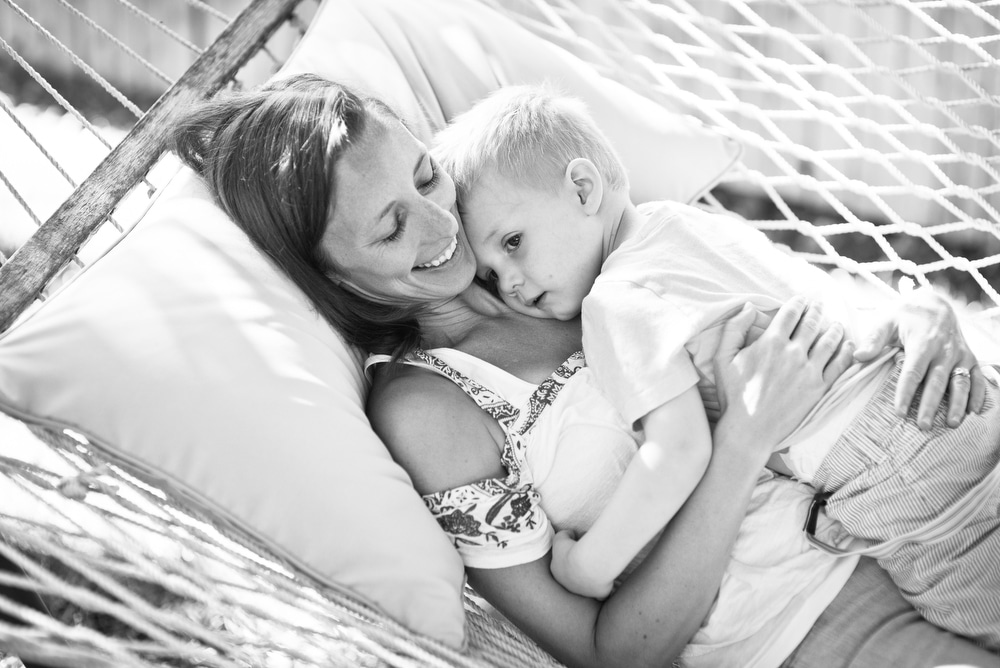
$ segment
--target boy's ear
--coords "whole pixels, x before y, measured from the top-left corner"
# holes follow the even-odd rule
[[[578,198],[580,204],[583,208],[586,215],[595,215],[600,207],[603,197],[603,180],[599,170],[593,162],[585,158],[575,158],[568,163],[565,173],[565,179],[572,187],[574,196]]]

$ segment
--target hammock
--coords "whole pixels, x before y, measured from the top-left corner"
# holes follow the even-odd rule
[[[535,33],[575,53],[603,74],[728,132],[747,147],[741,161],[705,199],[707,206],[736,211],[811,262],[849,275],[882,295],[912,284],[941,286],[996,328],[1000,315],[1000,1],[799,0],[792,2],[593,0],[482,0]],[[343,589],[324,585],[287,565],[238,527],[195,505],[152,474],[99,455],[83,436],[55,425],[4,417],[0,429],[0,666],[16,665],[16,658],[51,666],[300,666],[492,666],[559,665],[467,590],[470,646],[461,653],[408,630]],[[53,212],[30,196],[11,165],[0,170],[0,203],[12,202],[10,219],[39,227],[0,267],[0,331],[31,310],[129,228],[159,188],[155,170],[171,120],[190,103],[230,86],[251,86],[269,77],[293,47],[317,7],[309,0],[253,0],[233,19],[203,0],[173,3],[207,17],[211,42],[203,49],[133,1],[108,2],[135,24],[109,20],[122,31],[145,25],[144,37],[168,43],[142,52],[163,54],[163,63],[139,53],[81,8],[60,0],[58,11],[146,72],[145,96],[163,95],[145,111],[44,25],[42,4],[0,0],[0,23],[33,35],[19,42],[0,29],[0,45],[14,70],[28,73],[92,135],[103,133],[54,86],[53,67],[32,66],[27,50],[62,53],[138,121],[121,143],[104,142],[104,159],[88,176],[71,173],[20,119],[21,109],[0,95],[0,109],[55,171],[51,179],[74,190]]]

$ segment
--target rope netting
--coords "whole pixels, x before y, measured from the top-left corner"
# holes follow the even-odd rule
[[[220,667],[271,666],[520,666],[549,664],[550,659],[506,624],[487,616],[470,594],[467,598],[471,646],[464,654],[414,634],[349,594],[315,582],[278,560],[240,530],[203,511],[159,481],[118,462],[110,462],[96,455],[84,435],[41,425],[29,426],[0,414],[0,437],[5,445],[0,460],[0,498],[4,498],[0,526],[0,651],[34,658],[48,665],[89,666],[205,666]]]
[[[734,135],[747,147],[741,162],[707,198],[710,205],[737,212],[810,261],[860,277],[884,293],[907,281],[941,286],[994,318],[1000,316],[1000,0],[698,0],[484,0],[534,32],[578,54],[604,74]],[[162,482],[104,457],[79,434],[4,418],[0,427],[0,666],[7,668],[4,652],[51,666],[556,665],[520,634],[467,597],[472,647],[460,654],[413,634],[343,591],[314,582]],[[39,2],[0,0],[0,75],[30,78],[39,98],[58,105],[81,133],[97,135],[87,165],[63,154],[63,136],[45,137],[34,129],[30,100],[0,97],[1,136],[18,163],[0,163],[0,251],[23,244],[23,225],[40,226],[122,137],[103,122],[109,105],[94,109],[81,102],[98,89],[119,109],[116,118],[146,113],[155,98],[184,74],[247,2]],[[245,86],[267,79],[289,52],[315,8],[304,2],[237,78]],[[130,228],[123,204],[78,235],[88,242],[63,272],[72,274],[99,249]],[[69,34],[84,33],[145,73],[140,85],[96,62],[103,51],[74,42]],[[130,193],[138,217],[159,185],[154,173]],[[29,179],[22,166],[29,152],[53,172]],[[73,19],[69,33],[57,17]],[[0,302],[8,289],[0,273]],[[70,63],[53,64],[52,52]],[[186,19],[168,17],[180,7]]]
[[[599,71],[729,132],[746,146],[744,159],[714,194],[714,204],[737,211],[812,262],[860,276],[884,292],[896,287],[901,277],[920,285],[934,284],[997,315],[1000,304],[1000,13],[1000,1],[784,0],[625,1],[517,0],[496,5],[513,5],[521,24],[593,62]]]
[[[201,0],[166,3],[144,0],[88,1],[71,3],[66,0],[0,0],[0,142],[5,148],[0,157],[0,261],[14,252],[69,198],[121,142],[128,132],[208,49],[250,0],[216,0],[217,8]],[[300,2],[296,10],[264,44],[257,45],[237,75],[226,81],[226,85],[245,87],[261,83],[276,73],[304,30],[318,3]],[[96,235],[99,248],[106,248],[136,221],[117,207],[116,215],[96,214],[98,221],[88,223],[84,241]],[[133,192],[130,210],[140,214],[155,195],[159,186],[146,178]],[[52,285],[49,277],[36,291],[43,300]],[[76,270],[86,265],[88,257],[72,257]],[[74,274],[73,265],[63,269]]]

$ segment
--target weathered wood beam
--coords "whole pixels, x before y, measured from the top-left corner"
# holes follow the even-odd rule
[[[0,331],[5,330],[26,307],[31,304],[47,283],[109,216],[119,202],[145,175],[166,147],[172,126],[192,105],[217,93],[290,15],[300,0],[254,0],[233,21],[167,92],[157,101],[92,173],[56,211],[0,268]]]

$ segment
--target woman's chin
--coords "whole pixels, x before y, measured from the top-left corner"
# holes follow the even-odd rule
[[[473,282],[475,276],[476,266],[471,251],[460,243],[453,256],[448,261],[437,267],[419,268],[414,268],[413,273],[419,282],[424,284],[437,298],[449,298],[457,296],[466,290]]]

